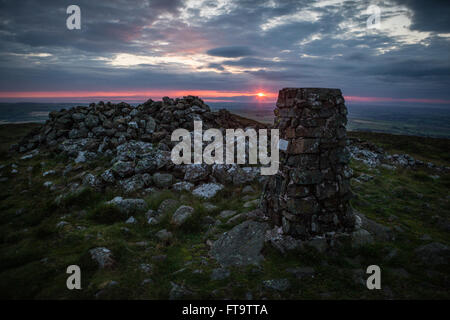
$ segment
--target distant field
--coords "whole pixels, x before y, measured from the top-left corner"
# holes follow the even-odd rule
[[[358,131],[375,132],[443,138],[450,138],[450,106],[428,105],[412,105],[414,106],[400,105],[393,106],[385,105],[359,105],[351,103],[347,103],[349,112],[347,129],[351,131]],[[50,111],[73,107],[81,104],[69,103],[0,103],[0,124],[8,123],[27,122],[44,122],[48,117]],[[208,103],[213,110],[224,108],[238,115],[265,123],[272,123],[274,117],[273,110],[275,107],[275,103],[242,103],[236,102],[222,103],[215,103]]]

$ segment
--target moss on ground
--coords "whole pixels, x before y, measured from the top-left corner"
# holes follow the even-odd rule
[[[160,191],[144,196],[137,193],[125,197],[143,197],[150,208],[156,210],[165,199],[174,199],[195,209],[193,217],[180,229],[170,223],[170,213],[159,225],[153,226],[147,224],[144,214],[136,214],[137,224],[125,224],[126,216],[104,203],[117,195],[125,196],[115,189],[102,193],[90,189],[56,200],[55,193],[42,186],[45,181],[52,181],[57,191],[75,178],[81,172],[103,166],[105,162],[100,161],[93,165],[84,165],[64,177],[60,174],[70,161],[63,157],[53,157],[43,154],[29,160],[19,160],[19,154],[6,155],[7,146],[21,138],[33,125],[0,127],[0,165],[8,165],[1,170],[2,177],[7,177],[0,192],[0,298],[59,299],[117,299],[168,299],[172,282],[183,285],[192,292],[193,298],[206,299],[234,298],[275,299],[449,299],[449,271],[437,268],[431,271],[415,259],[414,248],[436,240],[450,246],[450,235],[436,220],[437,215],[442,219],[450,219],[449,189],[450,175],[442,174],[436,179],[436,172],[428,169],[399,169],[394,171],[382,168],[371,169],[356,161],[350,163],[357,176],[363,174],[373,175],[373,179],[363,183],[351,182],[355,194],[352,205],[355,209],[381,224],[396,228],[396,240],[389,242],[379,242],[357,249],[345,245],[332,253],[322,254],[313,249],[284,255],[269,246],[264,248],[265,259],[260,267],[230,268],[230,277],[223,280],[211,280],[212,270],[220,266],[209,255],[209,245],[205,242],[234,227],[222,220],[222,224],[214,228],[203,223],[207,215],[217,219],[221,210],[249,211],[243,205],[241,187],[229,186],[209,202],[218,207],[213,210],[187,192]],[[406,152],[417,158],[449,166],[449,140],[412,137],[393,137],[389,134],[360,133],[349,134],[375,143],[392,152]],[[382,290],[368,290],[354,278],[370,264],[378,264],[382,269]],[[113,253],[116,264],[111,270],[99,270],[89,255],[89,248],[108,247]],[[72,264],[80,265],[82,272],[82,291],[71,291],[66,289],[66,267]],[[292,286],[282,293],[263,287],[263,280],[288,278]],[[314,277],[297,278],[287,270],[296,267],[314,267]],[[162,227],[172,232],[174,237],[166,244],[154,236]],[[50,169],[58,171],[59,175],[43,177],[42,173]],[[11,174],[9,164],[18,164],[18,174]],[[254,183],[253,199],[261,193],[260,187]],[[141,264],[152,264],[152,270],[147,272],[141,268]]]

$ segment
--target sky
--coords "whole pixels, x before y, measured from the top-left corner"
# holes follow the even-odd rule
[[[450,1],[393,0],[389,1],[349,1],[327,0],[317,1],[233,0],[127,0],[89,1],[81,0],[0,0],[0,101],[91,101],[106,100],[143,101],[148,98],[159,99],[164,96],[177,97],[189,94],[197,95],[208,101],[275,101],[279,90],[285,87],[321,87],[340,88],[347,101],[370,102],[396,102],[450,104]],[[77,4],[81,11],[81,29],[69,30],[66,25],[68,5]],[[367,21],[375,11],[368,11],[370,5],[377,5],[380,13],[379,28],[367,28]]]

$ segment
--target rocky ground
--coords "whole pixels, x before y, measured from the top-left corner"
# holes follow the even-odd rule
[[[276,233],[258,207],[263,181],[256,167],[215,165],[210,167],[201,165],[175,166],[170,160],[170,132],[179,126],[191,130],[192,119],[202,120],[205,128],[263,127],[259,123],[233,115],[225,111],[213,112],[197,96],[174,100],[167,98],[160,102],[149,101],[135,108],[125,104],[99,104],[52,113],[46,125],[25,124],[0,126],[0,200],[0,294],[1,298],[174,299],[189,298],[212,299],[334,299],[449,298],[450,225],[449,184],[449,140],[398,136],[370,133],[348,133],[352,172],[353,207],[357,212],[357,230],[344,241],[332,245],[322,238],[307,242],[291,240],[281,246]],[[82,291],[71,291],[66,288],[66,267],[73,264],[80,265],[82,272]],[[372,264],[380,265],[382,272],[382,290],[367,290],[365,269]]]

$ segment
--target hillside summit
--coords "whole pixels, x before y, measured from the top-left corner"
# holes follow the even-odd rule
[[[191,130],[193,120],[202,119],[204,128],[264,128],[263,124],[234,115],[225,110],[214,112],[198,97],[187,96],[181,99],[150,100],[136,108],[126,104],[100,103],[51,113],[48,121],[43,126],[19,125],[0,126],[3,151],[13,142],[10,153],[2,153],[0,160],[1,201],[0,228],[0,296],[6,298],[75,298],[98,299],[120,298],[155,299],[179,298],[220,299],[378,298],[448,298],[450,226],[448,140],[365,133],[348,133],[347,145],[350,155],[350,182],[354,196],[350,203],[357,217],[355,232],[344,241],[332,246],[326,242],[291,239],[281,246],[268,218],[259,206],[265,180],[254,165],[173,165],[170,160],[170,130],[181,127]],[[82,291],[66,289],[66,267],[73,264],[79,265],[83,273]],[[382,270],[382,290],[367,290],[365,283],[367,265],[378,264]],[[28,127],[35,127],[28,133],[23,133]]]

